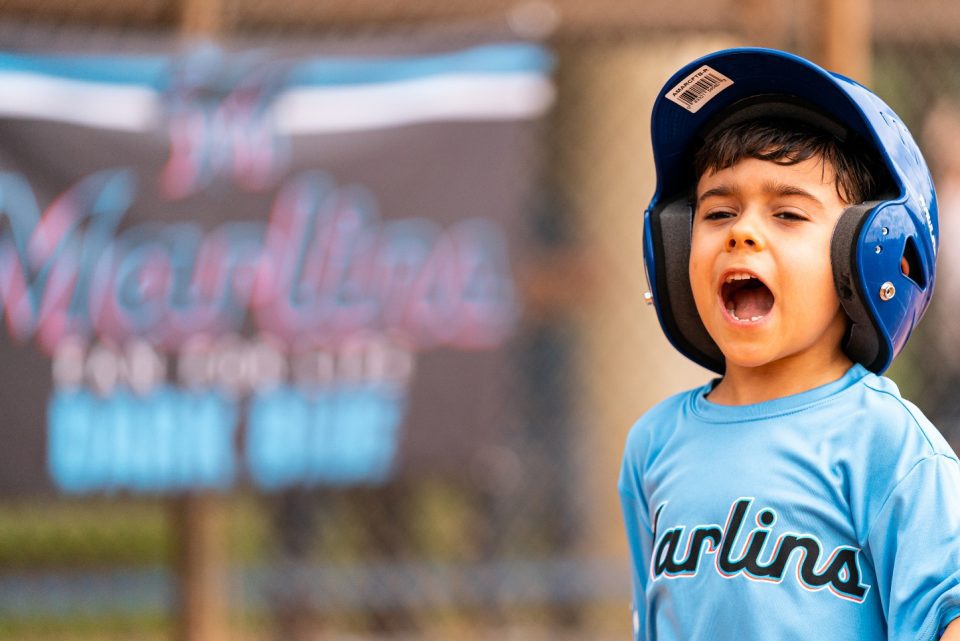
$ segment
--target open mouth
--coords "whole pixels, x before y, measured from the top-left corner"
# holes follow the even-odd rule
[[[774,304],[774,297],[770,289],[757,277],[745,272],[729,273],[722,282],[720,293],[725,309],[734,320],[745,322],[757,322],[763,319],[771,310]]]

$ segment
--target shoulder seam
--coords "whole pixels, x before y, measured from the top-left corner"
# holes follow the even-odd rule
[[[876,393],[885,395],[895,400],[909,415],[917,429],[919,430],[931,451],[931,454],[945,455],[940,453],[931,441],[926,431],[920,423],[912,409],[908,406],[900,396],[893,394],[887,390],[879,389],[867,382],[863,382],[865,386]]]
[[[899,479],[896,482],[889,492],[884,498],[879,508],[876,512],[868,529],[864,536],[863,540],[858,542],[863,547],[865,547],[872,533],[873,529],[876,524],[876,517],[884,511],[889,500],[896,492],[902,483],[908,479],[923,463],[941,458],[958,463],[956,458],[947,454],[935,451],[931,454],[924,457],[915,462],[907,472]]]

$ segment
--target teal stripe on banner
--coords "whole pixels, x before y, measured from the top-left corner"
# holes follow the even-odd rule
[[[462,73],[479,73],[498,74],[526,72],[547,74],[553,66],[552,57],[546,49],[537,45],[522,43],[486,45],[460,51],[426,56],[385,59],[363,58],[329,58],[308,60],[293,69],[289,78],[289,85],[333,86],[383,83],[417,79],[441,74]]]
[[[157,56],[111,56],[89,55],[56,56],[42,55],[24,55],[12,53],[0,53],[0,72],[13,72],[30,73],[77,81],[148,86],[159,88],[167,79],[172,58]]]
[[[293,65],[287,72],[285,84],[289,86],[337,86],[371,84],[418,79],[442,74],[463,73],[503,74],[524,72],[547,74],[553,66],[552,56],[544,47],[526,43],[505,43],[480,46],[459,51],[428,55],[387,58],[381,57],[316,57]],[[148,86],[161,89],[169,82],[172,65],[178,60],[172,56],[30,55],[0,52],[0,72],[23,72],[79,81]],[[229,52],[223,52],[224,69],[230,69],[233,57]],[[282,73],[287,62],[278,61],[278,73]],[[242,60],[242,53],[235,57]]]

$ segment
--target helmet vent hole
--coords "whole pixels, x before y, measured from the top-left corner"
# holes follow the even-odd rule
[[[907,238],[901,262],[901,269],[904,275],[916,284],[921,289],[925,289],[927,285],[927,280],[922,265],[916,242],[912,236]]]

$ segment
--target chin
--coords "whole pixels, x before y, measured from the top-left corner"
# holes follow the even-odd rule
[[[742,368],[755,368],[763,366],[779,360],[779,356],[772,354],[767,350],[746,348],[728,347],[721,345],[720,348],[728,365],[732,364]]]

